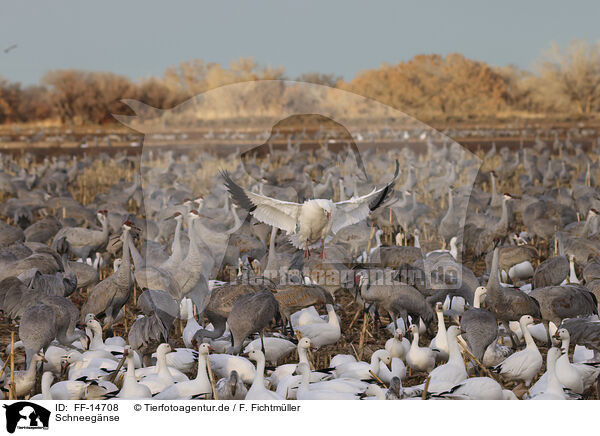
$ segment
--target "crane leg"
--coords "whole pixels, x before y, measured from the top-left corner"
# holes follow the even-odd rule
[[[266,355],[265,351],[263,335],[264,335],[264,330],[260,330],[262,331],[259,333],[261,341],[261,349],[263,353],[263,355]]]
[[[309,249],[308,244],[308,242],[305,247],[305,252],[304,256],[307,260],[310,256]]]

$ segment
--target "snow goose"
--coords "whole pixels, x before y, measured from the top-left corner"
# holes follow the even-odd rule
[[[360,361],[358,362],[352,362],[346,363],[336,366],[335,371],[335,378],[351,378],[361,380],[370,380],[374,378],[373,374],[378,377],[380,369],[380,362],[389,367],[391,364],[392,359],[390,353],[384,349],[373,352],[371,356],[370,363]]]
[[[19,371],[14,371],[14,376],[15,390],[17,398],[22,397],[30,393],[35,384],[37,371],[42,362],[46,362],[42,353],[36,353],[32,358],[31,362],[27,370]],[[5,377],[3,390],[8,393],[10,377]]]
[[[186,308],[186,312],[187,318],[186,325],[183,331],[182,338],[186,348],[193,348],[192,340],[196,332],[200,330],[200,326],[194,317],[193,304],[191,299],[185,298]]]
[[[35,395],[30,398],[32,400],[53,400],[50,390],[52,383],[54,380],[54,375],[52,371],[47,371],[43,373],[41,383],[41,393]]]
[[[543,363],[542,357],[527,327],[535,321],[531,315],[523,315],[520,319],[520,323],[521,329],[525,338],[526,345],[525,349],[514,353],[501,363],[493,368],[494,371],[500,374],[504,379],[524,382],[527,387],[530,386],[533,379],[538,373]]]
[[[217,381],[216,386],[216,390],[217,396],[219,400],[244,400],[247,393],[247,388],[239,377],[237,371],[233,370],[230,374],[228,378],[222,378]]]
[[[96,357],[92,354],[83,354],[75,350],[73,350],[63,356],[62,363],[61,375],[67,372],[69,380],[75,380],[84,377],[91,380],[97,380],[105,378],[108,374],[108,372],[115,370],[118,364],[115,360],[104,357]]]
[[[296,363],[279,365],[269,376],[269,381],[272,387],[275,388],[278,394],[288,399],[295,399],[295,391],[301,381],[301,377],[293,375],[296,369],[297,365]],[[310,339],[306,337],[300,339],[297,347],[299,359],[299,363],[304,363],[309,364],[308,354],[308,350],[313,348]],[[311,372],[311,382],[317,382],[329,376],[329,374],[318,372]]]
[[[403,336],[402,328],[398,328],[394,333],[393,337],[387,340],[384,348],[388,351],[393,358],[395,357],[399,358],[404,359],[410,348],[410,341]]]
[[[328,304],[326,306],[329,318],[327,323],[319,323],[321,322],[299,326],[296,330],[304,337],[308,337],[311,341],[312,345],[317,349],[325,345],[334,344],[341,338],[341,331],[338,319],[333,306],[334,305]]]
[[[336,234],[340,229],[359,222],[367,218],[371,212],[380,206],[391,192],[399,172],[399,165],[396,161],[396,168],[393,179],[382,188],[374,190],[368,194],[360,197],[354,197],[345,201],[336,202],[326,199],[314,199],[306,200],[303,204],[279,200],[254,193],[241,187],[234,182],[227,172],[221,173],[227,188],[234,202],[239,206],[247,210],[259,221],[287,232],[293,245],[297,248],[304,248],[306,257],[309,257],[309,247],[321,240],[321,258],[325,257],[324,245],[325,239],[330,233]]]
[[[458,346],[457,337],[460,332],[458,326],[453,325],[448,328],[447,333],[447,341],[449,352],[448,362],[432,370],[429,375],[430,379],[429,388],[429,392],[441,392],[449,389],[466,379],[467,375],[465,364]]]
[[[249,359],[256,362],[256,369],[254,379],[251,386],[246,395],[245,400],[282,400],[285,398],[267,389],[266,390],[264,378],[265,358],[261,350],[251,350],[248,354]]]
[[[309,306],[311,307],[301,309],[301,310],[294,313],[290,316],[290,321],[295,331],[299,326],[316,323],[327,323],[327,320],[323,319],[314,306]]]
[[[556,374],[556,360],[560,357],[562,352],[559,348],[553,347],[548,350],[547,359],[547,384],[544,392],[533,396],[531,400],[563,400],[568,398],[564,391],[563,387]]]
[[[487,377],[473,377],[465,380],[447,391],[432,395],[435,397],[453,399],[482,400],[516,400],[517,398],[512,391],[506,390],[497,382],[491,378]]]
[[[171,385],[152,398],[159,400],[175,400],[182,399],[186,400],[201,395],[204,400],[212,397],[212,392],[207,370],[207,363],[210,347],[207,343],[201,343],[198,348],[198,362],[197,375],[195,379],[182,382]]]
[[[419,328],[413,323],[409,328],[409,330],[413,336],[411,346],[406,356],[406,361],[409,367],[417,371],[424,371],[431,372],[435,366],[435,351],[426,347],[420,347],[418,343],[419,341]]]
[[[175,381],[169,370],[166,360],[166,354],[171,351],[171,345],[164,343],[158,346],[157,351],[157,359],[156,372],[153,373],[141,378],[140,383],[148,387],[153,395],[165,389],[174,383]]]
[[[236,371],[243,382],[247,384],[251,384],[255,377],[255,367],[249,360],[243,357],[224,354],[210,354],[209,359],[211,367],[216,377],[220,378],[229,377],[230,373],[234,370]]]
[[[436,336],[432,339],[428,348],[440,350],[436,354],[436,361],[448,361],[449,351],[447,339],[446,330],[444,319],[443,308],[442,303],[438,302],[435,307],[435,311],[437,316],[437,324],[438,328]]]
[[[297,365],[296,372],[303,377],[297,391],[297,400],[358,400],[359,396],[352,392],[342,392],[324,387],[314,390],[311,387],[310,383],[311,373],[310,368],[307,364],[303,363]]]
[[[135,365],[133,356],[130,352],[129,347],[126,347],[124,351],[127,361],[127,370],[123,381],[123,385],[116,397],[123,399],[140,399],[151,398],[152,394],[150,388],[143,384],[138,382],[135,373]]]
[[[573,392],[581,394],[592,385],[597,378],[600,372],[600,363],[593,364],[591,363],[571,363],[568,356],[570,341],[570,334],[566,328],[559,328],[553,337],[562,341],[561,346],[563,353],[556,362],[556,373],[559,380],[564,387],[569,389]]]
[[[297,346],[290,341],[282,338],[272,337],[264,337],[263,340],[266,360],[273,365],[277,365],[277,362],[291,353]],[[261,339],[255,339],[246,346],[243,353],[247,353],[253,349],[261,349]]]

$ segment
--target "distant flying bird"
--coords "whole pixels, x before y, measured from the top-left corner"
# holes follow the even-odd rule
[[[17,43],[12,45],[4,49],[4,52],[5,54],[8,53],[14,49],[18,47]]]
[[[381,205],[392,190],[399,173],[399,165],[397,161],[393,179],[385,186],[366,195],[349,199],[344,201],[334,202],[328,199],[310,199],[301,204],[297,203],[279,200],[254,193],[241,187],[234,182],[225,170],[221,174],[234,202],[239,206],[249,211],[257,220],[286,231],[290,238],[291,243],[297,248],[305,248],[305,257],[309,257],[309,246],[321,240],[321,258],[325,258],[324,245],[326,236],[331,232],[334,234],[344,227],[357,223],[367,218],[369,213]]]

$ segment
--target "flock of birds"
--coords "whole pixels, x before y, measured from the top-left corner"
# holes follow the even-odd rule
[[[18,341],[6,347],[25,351],[24,368],[11,373],[0,359],[2,390],[19,398],[50,399],[250,399],[254,400],[313,399],[568,399],[597,397],[600,381],[600,322],[597,315],[600,292],[600,198],[596,185],[599,144],[586,152],[581,145],[556,138],[553,144],[537,138],[533,148],[489,150],[482,160],[455,143],[434,144],[429,136],[419,153],[408,147],[384,151],[371,148],[360,152],[350,145],[335,154],[326,146],[303,149],[289,140],[288,146],[221,160],[207,153],[156,153],[139,167],[132,157],[99,155],[105,165],[134,165],[137,173],[132,181],[118,181],[83,205],[72,194],[77,178],[95,162],[92,158],[55,157],[38,163],[26,153],[19,161],[8,155],[0,155],[0,187],[4,198],[0,212],[0,308],[4,329],[17,332]],[[358,331],[363,313],[359,344],[347,340],[353,325]],[[388,341],[375,341],[377,327],[385,327]]]

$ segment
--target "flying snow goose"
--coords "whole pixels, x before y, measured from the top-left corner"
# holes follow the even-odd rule
[[[233,181],[229,174],[225,171],[221,173],[227,188],[234,202],[239,206],[249,211],[257,220],[287,232],[293,245],[297,248],[304,248],[306,257],[309,257],[309,247],[321,240],[321,258],[325,257],[324,245],[326,236],[330,233],[336,234],[340,229],[366,219],[371,212],[380,206],[391,192],[399,172],[399,165],[396,161],[396,168],[393,179],[385,186],[361,197],[353,197],[349,200],[334,202],[328,199],[311,199],[301,203],[283,201],[254,193],[241,187]]]

